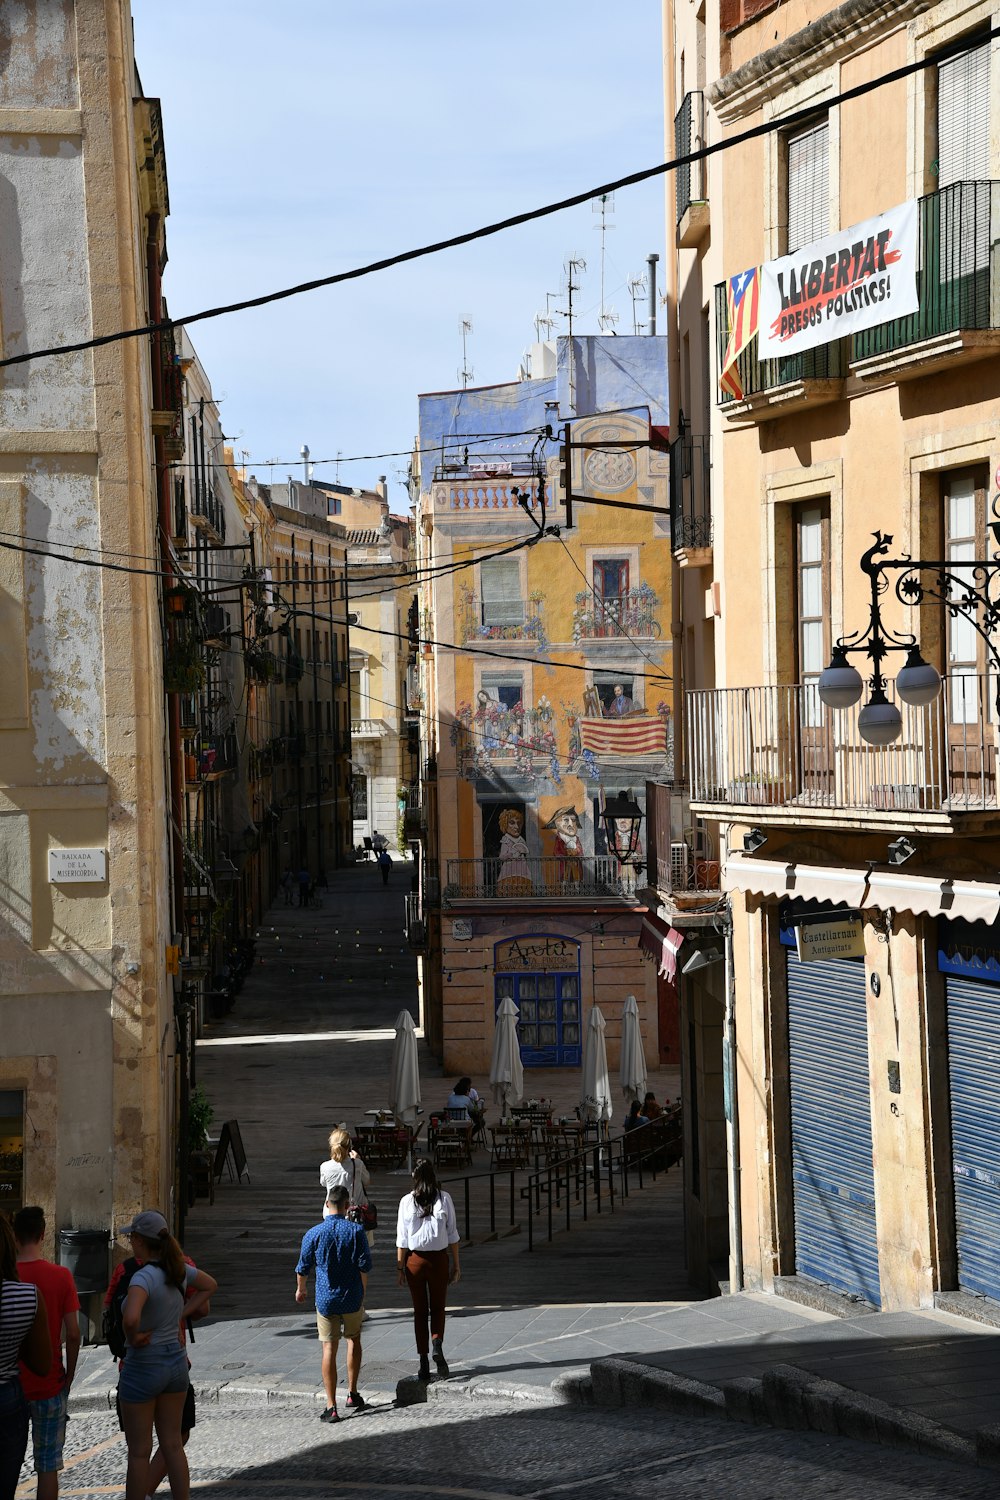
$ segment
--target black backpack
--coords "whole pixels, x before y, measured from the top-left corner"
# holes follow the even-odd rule
[[[119,1360],[124,1359],[126,1353],[127,1345],[123,1324],[123,1308],[132,1277],[139,1268],[139,1262],[133,1256],[123,1262],[122,1272],[110,1301],[104,1310],[102,1320],[102,1334],[112,1356]]]

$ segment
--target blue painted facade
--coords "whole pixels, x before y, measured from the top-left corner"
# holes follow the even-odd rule
[[[557,338],[557,374],[552,377],[426,394],[419,397],[419,445],[428,462],[434,463],[433,451],[450,441],[468,436],[477,459],[529,453],[533,439],[513,435],[554,422],[621,410],[649,415],[651,424],[666,426],[669,419],[667,338],[632,336],[574,336],[571,373],[570,340],[566,337]],[[570,403],[571,374],[576,391],[575,409]],[[546,409],[546,402],[559,402],[556,415]],[[479,439],[482,433],[508,434],[492,439]],[[461,458],[455,449],[449,449],[444,458]]]

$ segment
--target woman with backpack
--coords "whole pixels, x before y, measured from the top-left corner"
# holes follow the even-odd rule
[[[14,1500],[29,1431],[29,1413],[18,1370],[20,1358],[36,1376],[47,1376],[53,1359],[45,1301],[32,1283],[21,1283],[17,1269],[17,1250],[12,1228],[4,1215],[0,1213],[0,1500]]]
[[[127,1345],[119,1383],[120,1410],[128,1449],[125,1500],[144,1500],[150,1489],[150,1463],[154,1423],[174,1500],[190,1500],[190,1479],[182,1438],[182,1419],[189,1383],[188,1363],[180,1337],[181,1318],[197,1316],[218,1287],[214,1278],[188,1264],[163,1215],[150,1209],[139,1214],[122,1232],[130,1237],[134,1256],[141,1263],[131,1276],[122,1311],[122,1324]],[[187,1288],[194,1291],[185,1303]]]

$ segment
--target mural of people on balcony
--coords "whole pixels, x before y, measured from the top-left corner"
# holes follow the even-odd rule
[[[626,857],[619,859],[622,892],[628,899],[635,899],[637,888],[639,871],[644,868],[644,852],[638,833],[630,819],[615,819],[615,849]]]
[[[611,717],[621,717],[633,713],[634,705],[632,697],[625,693],[624,684],[618,683],[613,685],[613,695],[606,709],[606,716]]]
[[[558,878],[561,886],[577,887],[583,879],[583,844],[581,834],[582,820],[574,808],[567,806],[557,810],[546,827],[555,830],[553,849],[558,861]]]
[[[499,814],[498,825],[502,834],[499,853],[499,870],[496,890],[499,897],[531,896],[533,888],[528,861],[528,846],[522,835],[522,819],[520,813],[511,807]]]

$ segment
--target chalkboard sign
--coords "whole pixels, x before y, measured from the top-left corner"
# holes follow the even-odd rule
[[[245,1151],[238,1122],[234,1119],[224,1123],[217,1145],[214,1166],[214,1175],[217,1181],[221,1179],[223,1168],[229,1164],[231,1177],[235,1166],[235,1178],[238,1183],[245,1174],[249,1182],[250,1178]],[[231,1153],[232,1162],[228,1163],[227,1159]]]

